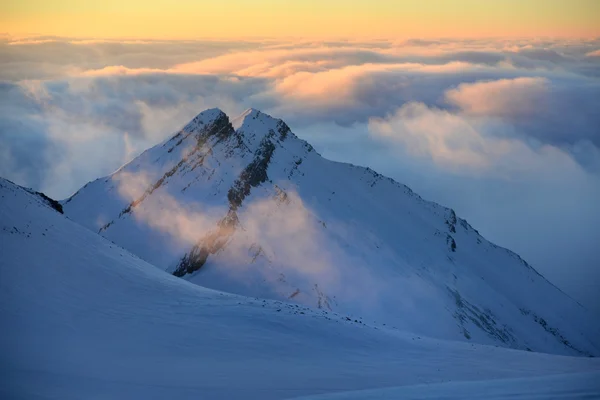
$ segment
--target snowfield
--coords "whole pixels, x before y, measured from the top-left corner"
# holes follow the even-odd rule
[[[505,398],[518,394],[522,398],[596,398],[600,396],[600,361],[596,358],[552,355],[470,343],[431,339],[348,316],[280,301],[244,297],[207,289],[168,274],[60,214],[46,199],[0,178],[0,369],[0,398],[5,399],[189,399],[280,399],[316,395],[320,399],[458,398],[473,397]]]
[[[600,377],[598,372],[562,375],[555,375],[531,378],[490,380],[461,382],[450,382],[368,390],[354,391],[298,398],[297,400],[386,400],[400,399],[425,400],[441,399],[450,400],[479,399],[496,400],[519,399],[527,400],[542,399],[591,399],[599,397],[598,384]]]

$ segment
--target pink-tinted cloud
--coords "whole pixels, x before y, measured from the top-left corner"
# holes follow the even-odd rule
[[[99,69],[95,69],[83,71],[78,75],[91,77],[112,76],[119,76],[136,75],[156,73],[166,73],[170,71],[153,68],[130,68],[120,65],[116,66],[109,66]]]
[[[587,53],[586,54],[587,57],[600,57],[600,49],[593,51],[591,51]]]
[[[523,77],[514,79],[505,79],[461,84],[455,89],[447,91],[445,95],[447,101],[458,107],[464,112],[471,115],[498,117],[517,117],[530,115],[544,100],[548,93],[548,80],[543,78],[536,78]]]

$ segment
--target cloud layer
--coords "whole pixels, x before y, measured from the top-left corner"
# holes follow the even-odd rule
[[[424,196],[454,208],[490,239],[517,251],[560,286],[594,307],[595,285],[600,284],[597,243],[600,238],[600,212],[595,204],[600,195],[600,40],[522,40],[292,41],[125,41],[51,37],[17,38],[6,36],[0,40],[0,175],[58,197],[65,197],[91,179],[108,174],[146,148],[167,137],[203,109],[216,106],[233,115],[251,106],[281,118],[327,157],[367,165],[408,185]]]

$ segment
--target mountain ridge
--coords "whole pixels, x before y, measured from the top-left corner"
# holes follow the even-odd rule
[[[370,169],[323,159],[309,143],[298,138],[284,122],[252,108],[233,120],[220,110],[211,108],[199,114],[172,137],[145,152],[108,177],[90,183],[62,203],[67,215],[119,244],[158,267],[197,284],[251,296],[290,300],[317,307],[370,316],[416,332],[432,336],[569,354],[598,354],[598,346],[591,339],[597,330],[576,304],[515,253],[490,243],[452,210],[421,198],[409,188]],[[565,321],[577,318],[587,335]],[[542,297],[538,300],[526,291]]]

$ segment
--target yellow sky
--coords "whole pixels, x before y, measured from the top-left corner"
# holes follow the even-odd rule
[[[231,38],[267,36],[272,37],[453,37],[530,37],[534,36],[571,37],[600,37],[600,0],[228,0],[106,0],[102,1],[76,0],[0,0],[0,31],[14,35],[36,34],[85,37],[188,38],[214,37]]]

